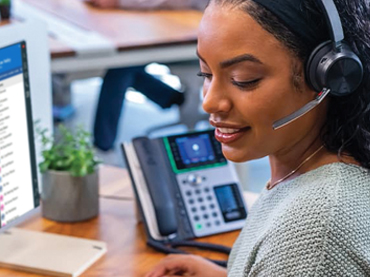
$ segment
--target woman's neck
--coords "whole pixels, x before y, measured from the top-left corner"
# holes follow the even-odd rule
[[[305,147],[294,147],[273,155],[270,155],[269,158],[271,170],[271,179],[270,184],[274,185],[283,181],[287,180],[292,179],[304,173],[319,167],[323,165],[335,162],[341,161],[336,154],[331,153],[325,149],[320,141],[316,141]]]

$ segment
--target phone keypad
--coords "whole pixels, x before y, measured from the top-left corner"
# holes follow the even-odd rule
[[[225,217],[221,210],[221,206],[222,202],[216,193],[220,193],[219,188],[224,186],[228,188],[229,193],[233,194],[231,197],[235,194],[240,193],[239,188],[234,188],[237,184],[237,180],[234,179],[234,175],[230,174],[228,170],[225,167],[221,166],[219,167],[209,168],[191,171],[185,173],[177,174],[176,175],[177,182],[179,186],[179,190],[183,198],[184,208],[186,208],[188,221],[193,234],[197,237],[202,237],[208,235],[229,231],[241,228],[244,224],[244,219],[231,220],[227,222],[225,221]]]
[[[184,192],[185,197],[185,201],[189,204],[190,215],[190,219],[195,227],[196,230],[201,228],[204,232],[206,228],[212,228],[221,224],[221,214],[216,208],[215,198],[213,194],[213,190],[208,187],[194,186],[188,186]]]

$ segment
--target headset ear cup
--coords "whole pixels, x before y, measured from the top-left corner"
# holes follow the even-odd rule
[[[318,76],[325,76],[325,87],[331,88],[333,95],[338,96],[344,96],[349,94],[355,91],[360,85],[363,79],[363,67],[361,62],[357,55],[353,52],[351,50],[347,45],[343,44],[341,53],[337,54],[331,63],[327,65],[327,69],[319,64],[318,72],[320,75]],[[321,74],[321,71],[325,72],[325,74]]]
[[[318,65],[324,56],[332,50],[331,45],[331,41],[326,41],[315,48],[310,55],[306,65],[306,78],[307,82],[316,92],[320,92],[324,86],[323,85],[317,77],[317,73]]]
[[[343,42],[341,51],[337,52],[332,50],[332,41],[327,41],[317,47],[312,53],[307,63],[306,74],[308,83],[318,92],[322,90],[325,87],[330,89],[332,95],[339,96],[347,95],[356,90],[359,85],[361,84],[363,76],[363,67],[361,61],[348,45]]]

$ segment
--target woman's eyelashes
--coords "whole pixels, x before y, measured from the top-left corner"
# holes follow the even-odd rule
[[[231,79],[231,84],[242,90],[251,90],[255,89],[258,85],[262,78],[260,78],[248,81],[237,81],[232,78]],[[204,72],[201,72],[197,73],[197,76],[201,77],[205,80],[206,80],[210,81],[212,78],[212,74]]]
[[[235,86],[243,90],[251,90],[256,88],[261,80],[262,79],[256,79],[249,81],[237,81],[233,79],[231,79],[231,83]]]
[[[207,73],[203,72],[199,72],[198,74],[197,72],[197,76],[202,77],[204,79],[211,79],[212,75],[212,74]]]

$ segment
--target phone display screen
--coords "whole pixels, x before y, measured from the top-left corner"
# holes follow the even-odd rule
[[[230,185],[225,185],[214,187],[214,191],[222,213],[224,218],[224,221],[227,222],[238,220],[246,218],[246,212],[244,208],[242,200],[240,198],[236,184],[228,184]]]
[[[174,164],[177,170],[191,169],[196,168],[208,166],[221,164],[225,164],[226,160],[222,153],[221,146],[219,142],[214,139],[213,131],[207,131],[198,133],[174,136],[167,137],[168,141],[170,153],[170,158],[173,158]]]

